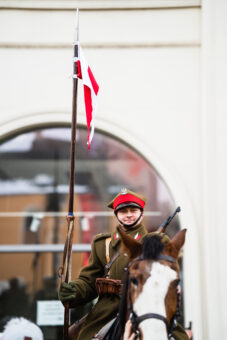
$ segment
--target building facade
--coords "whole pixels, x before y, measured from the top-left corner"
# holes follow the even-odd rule
[[[103,159],[116,160],[111,154],[115,142],[129,149],[120,160],[134,161],[137,166],[129,167],[133,179],[140,175],[138,189],[145,190],[147,179],[151,185],[162,181],[155,194],[148,192],[152,207],[152,199],[158,193],[169,198],[171,202],[165,211],[169,212],[176,205],[180,205],[182,210],[179,219],[179,225],[187,228],[187,240],[184,249],[184,296],[185,324],[193,322],[194,340],[212,340],[225,337],[227,333],[225,304],[226,300],[225,288],[227,272],[225,264],[225,246],[227,235],[225,227],[226,175],[227,162],[225,153],[227,141],[225,129],[227,123],[225,94],[227,74],[226,54],[227,6],[225,0],[161,0],[131,1],[121,0],[113,1],[101,0],[61,1],[53,0],[9,1],[0,0],[0,94],[0,141],[2,145],[21,135],[50,128],[69,128],[71,120],[72,84],[72,47],[76,6],[80,9],[79,39],[91,67],[100,86],[96,124],[97,133],[104,139],[97,146],[96,153],[106,143],[105,136],[113,140],[103,154]],[[117,163],[110,163],[108,173],[102,182],[94,182],[102,187],[109,184],[109,195],[114,192],[114,187],[124,184],[134,185],[119,177]],[[78,125],[82,131],[86,124],[83,99],[82,86],[79,86],[78,101]],[[81,159],[81,182],[85,175],[89,155]],[[142,159],[150,169],[144,176],[143,167],[137,169]],[[160,211],[161,198],[152,208],[148,207],[148,211]],[[100,159],[94,157],[94,166],[99,169]],[[2,205],[2,220],[8,208]],[[104,204],[95,210],[105,211]],[[66,211],[64,204],[57,211]],[[104,193],[100,193],[100,197],[110,198]],[[156,173],[155,181],[149,171]],[[6,192],[0,197],[5,202]],[[42,197],[38,196],[43,210]],[[78,242],[84,242],[78,236]],[[113,175],[116,180],[111,182]],[[39,194],[34,190],[33,195]],[[25,173],[22,168],[20,174]]]

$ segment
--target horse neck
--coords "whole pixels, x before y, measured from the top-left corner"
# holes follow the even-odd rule
[[[163,265],[159,263],[153,263],[151,270],[151,274],[145,283],[143,287],[142,291],[136,300],[135,300],[133,308],[139,317],[140,316],[147,313],[154,313],[159,314],[166,317],[165,299],[169,286],[170,282],[176,278],[176,272],[168,267]],[[166,326],[164,322],[160,320],[154,319],[148,319],[144,321],[138,326],[141,328],[143,336],[143,340],[148,340],[152,339],[159,340],[167,340],[168,338]]]

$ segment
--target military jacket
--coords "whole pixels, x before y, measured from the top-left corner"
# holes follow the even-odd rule
[[[92,300],[97,297],[97,293],[95,283],[97,278],[104,277],[105,271],[105,266],[107,262],[106,257],[106,246],[105,244],[106,238],[111,237],[109,248],[110,259],[119,250],[121,242],[117,231],[116,229],[112,234],[100,234],[95,237],[93,241],[88,265],[81,270],[79,277],[75,280],[77,293],[76,298],[73,302],[73,306],[84,304]],[[109,296],[105,295],[99,297],[96,304],[89,313],[85,323],[79,334],[78,340],[91,340],[94,335],[108,322],[115,317],[118,312],[120,297],[119,295],[111,295]],[[124,269],[127,265],[129,260],[125,254],[121,254],[112,265],[110,271],[110,278],[124,281],[125,273]],[[125,232],[139,241],[147,232],[144,226],[141,224]]]

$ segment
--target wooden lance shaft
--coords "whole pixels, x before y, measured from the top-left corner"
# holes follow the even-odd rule
[[[71,265],[72,249],[74,226],[74,193],[75,171],[75,156],[76,138],[77,116],[77,99],[78,79],[73,77],[73,87],[72,110],[72,116],[71,139],[71,153],[70,160],[71,158],[70,171],[70,177],[69,194],[68,217],[67,215],[68,225],[68,236],[66,242],[68,244],[67,249],[65,256],[67,258],[63,260],[63,266],[64,268],[64,263],[66,259],[66,262],[65,281],[67,284],[71,279]],[[69,338],[68,332],[69,322],[69,303],[66,303],[65,306],[64,321],[64,325],[63,336],[64,340],[68,340]],[[74,56],[73,71],[73,75],[77,75],[77,64],[75,60],[78,56],[78,45],[74,44]]]

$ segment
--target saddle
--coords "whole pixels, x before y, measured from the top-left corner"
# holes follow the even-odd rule
[[[116,317],[110,321],[103,327],[101,329],[92,339],[93,340],[116,340],[117,338],[118,333],[119,329],[119,320],[118,316]]]
[[[72,340],[77,340],[77,338],[82,327],[86,320],[88,314],[85,315],[80,319],[75,322],[69,327],[68,331],[69,339]]]

